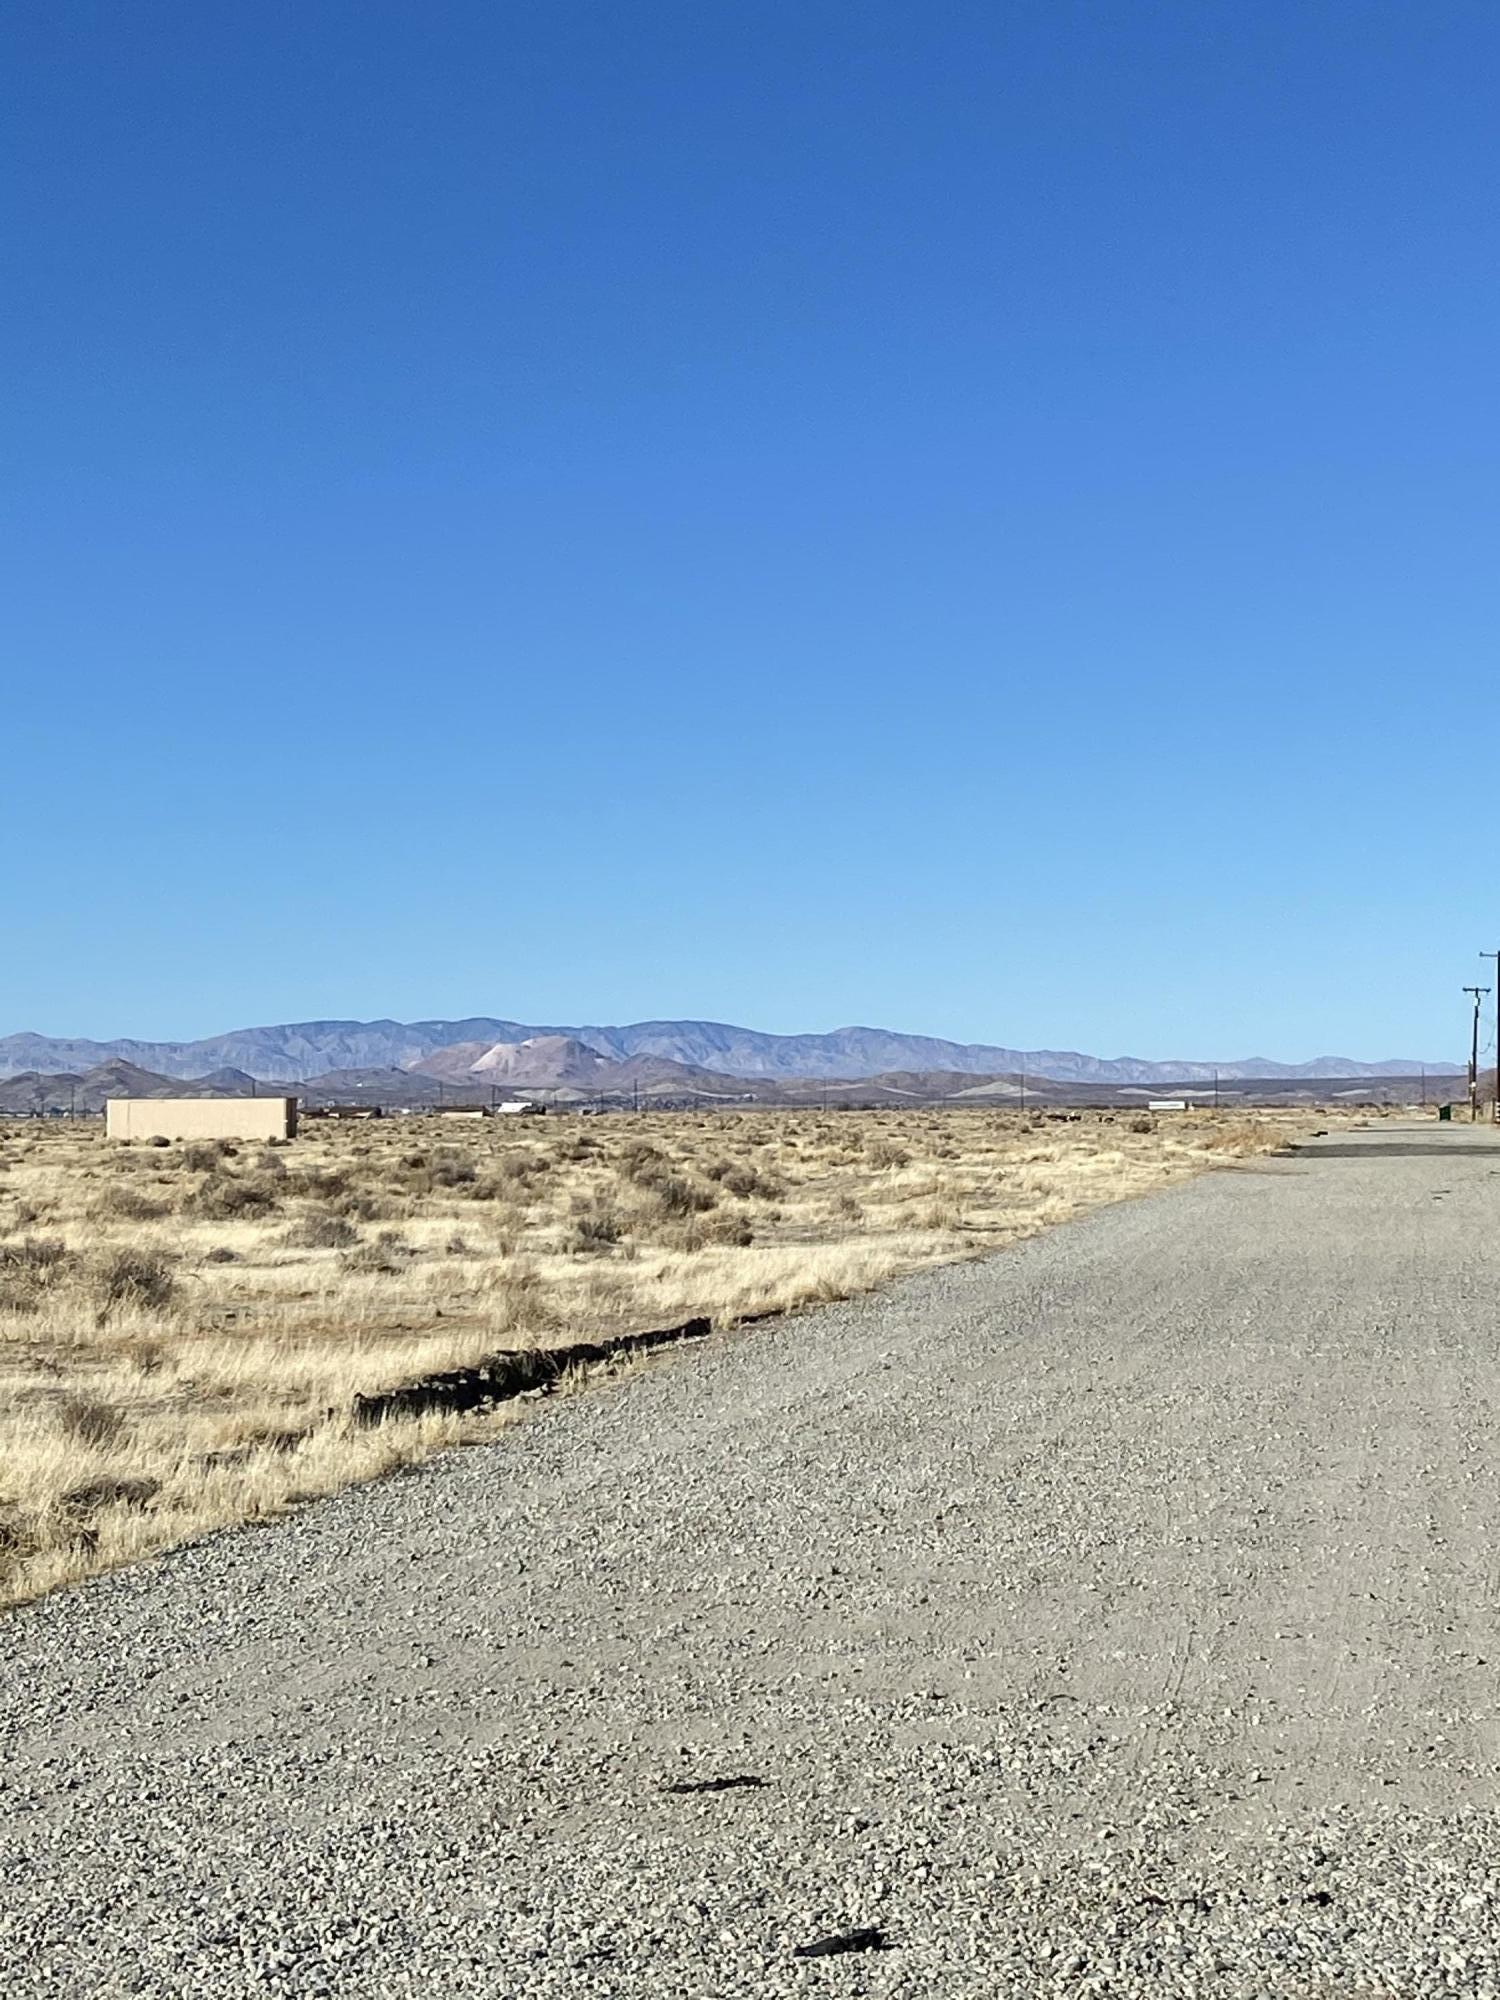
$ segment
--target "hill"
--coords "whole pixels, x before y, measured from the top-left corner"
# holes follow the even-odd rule
[[[316,1021],[246,1029],[193,1042],[91,1041],[22,1033],[0,1038],[0,1078],[30,1072],[79,1074],[116,1059],[153,1074],[185,1080],[230,1067],[256,1079],[312,1080],[333,1071],[397,1068],[425,1073],[434,1055],[452,1059],[460,1076],[496,1047],[563,1042],[577,1045],[566,1058],[574,1083],[584,1085],[586,1064],[577,1047],[613,1064],[648,1057],[719,1076],[773,1079],[858,1079],[903,1072],[961,1072],[980,1078],[1013,1076],[1102,1085],[1161,1084],[1259,1078],[1413,1076],[1424,1066],[1414,1059],[1364,1061],[1334,1055],[1292,1064],[1259,1057],[1213,1061],[1103,1058],[1065,1049],[1020,1050],[857,1026],[817,1034],[779,1035],[708,1021],[646,1021],[623,1026],[531,1026],[496,1016],[455,1020]],[[1457,1072],[1456,1064],[1428,1063],[1433,1075]],[[454,1051],[471,1051],[460,1063]]]
[[[440,1050],[412,1065],[414,1073],[440,1077],[448,1081],[494,1085],[591,1085],[605,1078],[617,1066],[581,1040],[561,1035],[541,1035],[517,1041],[500,1041],[490,1044],[463,1042]]]
[[[366,1102],[392,1108],[418,1108],[442,1102],[446,1093],[440,1080],[391,1066],[334,1070],[287,1086],[308,1107]]]
[[[270,1095],[269,1088],[238,1070],[220,1070],[206,1076],[178,1079],[150,1071],[117,1058],[80,1072],[24,1072],[0,1081],[0,1115],[41,1115],[66,1112],[93,1113],[100,1111],[109,1097],[234,1096],[255,1094],[257,1088]]]
[[[488,1047],[467,1041],[438,1051],[413,1066],[412,1073],[468,1088],[539,1090],[569,1098],[647,1096],[655,1100],[667,1097],[686,1099],[705,1093],[720,1098],[745,1094],[734,1087],[744,1081],[654,1055],[611,1060],[575,1037],[537,1036],[518,1042],[500,1042]]]

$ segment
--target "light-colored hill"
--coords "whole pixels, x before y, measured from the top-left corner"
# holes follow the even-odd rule
[[[462,1042],[436,1051],[410,1066],[412,1073],[470,1085],[589,1086],[609,1076],[617,1066],[584,1043],[565,1036],[544,1035],[521,1040],[489,1043]]]
[[[437,1079],[454,1086],[544,1090],[580,1096],[633,1096],[677,1099],[699,1095],[732,1099],[745,1094],[739,1080],[718,1072],[647,1055],[614,1062],[577,1038],[549,1035],[485,1046],[466,1041],[436,1052],[412,1066],[411,1075]]]
[[[542,1035],[515,1042],[498,1042],[486,1051],[472,1064],[471,1075],[482,1082],[539,1085],[592,1085],[608,1078],[616,1066],[581,1040],[561,1035]]]

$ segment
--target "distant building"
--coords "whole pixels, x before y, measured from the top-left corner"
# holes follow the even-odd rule
[[[263,1140],[292,1138],[297,1133],[298,1099],[293,1096],[258,1097],[178,1098],[109,1098],[106,1104],[106,1135],[113,1140],[242,1138]]]
[[[1185,1111],[1191,1107],[1187,1098],[1162,1098],[1148,1100],[1146,1108],[1152,1112],[1176,1112]]]
[[[526,1100],[512,1100],[502,1102],[495,1107],[497,1115],[545,1115],[545,1106],[537,1102]]]

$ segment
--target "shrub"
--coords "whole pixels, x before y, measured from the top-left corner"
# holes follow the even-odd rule
[[[405,1260],[412,1255],[410,1247],[393,1231],[384,1229],[374,1241],[361,1244],[346,1252],[342,1261],[344,1270],[352,1273],[371,1274],[391,1274],[402,1270]]]
[[[563,1248],[570,1254],[583,1254],[607,1249],[618,1243],[624,1231],[624,1223],[615,1205],[604,1195],[589,1198],[581,1197],[573,1204],[573,1224],[564,1239]]]
[[[443,1147],[434,1150],[430,1155],[418,1153],[403,1156],[400,1162],[399,1181],[408,1191],[418,1194],[430,1193],[439,1188],[466,1188],[477,1180],[477,1168],[473,1159],[451,1148]]]
[[[486,1288],[486,1317],[496,1331],[510,1331],[520,1328],[538,1330],[550,1324],[553,1318],[536,1270],[525,1261],[513,1261],[501,1266]]]
[[[113,1215],[123,1219],[140,1221],[160,1219],[169,1212],[169,1203],[145,1195],[129,1187],[115,1187],[102,1191],[94,1205],[97,1212],[104,1215]]]
[[[67,1274],[71,1260],[65,1246],[60,1240],[28,1238],[16,1243],[0,1245],[0,1309],[26,1313],[36,1310],[45,1294],[61,1283]]]
[[[688,1224],[700,1231],[705,1242],[726,1244],[738,1247],[747,1247],[754,1242],[754,1233],[751,1223],[743,1214],[722,1211]]]
[[[1149,1134],[1155,1130],[1155,1122],[1151,1117],[1143,1115],[1130,1119],[1129,1130],[1135,1134]]]
[[[55,1409],[61,1429],[81,1443],[95,1447],[109,1445],[118,1437],[123,1427],[123,1416],[119,1409],[86,1394],[72,1393],[61,1397]]]
[[[710,1169],[710,1178],[715,1179],[730,1194],[742,1199],[758,1196],[772,1200],[783,1192],[779,1184],[763,1175],[758,1169],[747,1163],[725,1165],[718,1170]]]
[[[0,1271],[13,1270],[39,1271],[53,1269],[67,1261],[68,1253],[63,1241],[55,1239],[26,1239],[18,1243],[0,1245]]]
[[[681,1216],[708,1211],[716,1205],[718,1198],[716,1187],[696,1185],[672,1170],[655,1148],[638,1144],[631,1148],[622,1162],[622,1172],[627,1180],[653,1197],[653,1206],[658,1213],[669,1216]]]
[[[108,1477],[88,1482],[62,1493],[61,1505],[73,1514],[87,1515],[112,1506],[144,1508],[161,1489],[161,1481],[147,1477]]]
[[[660,1239],[667,1247],[691,1253],[713,1244],[726,1244],[744,1248],[753,1242],[753,1230],[744,1215],[722,1211],[708,1216],[697,1214],[672,1218],[660,1233]]]
[[[472,1201],[502,1201],[510,1199],[514,1190],[493,1178],[478,1179],[462,1190],[462,1197]]]
[[[183,1205],[186,1211],[202,1218],[215,1220],[246,1219],[272,1211],[279,1205],[279,1190],[262,1181],[216,1174],[199,1183]]]
[[[352,1191],[335,1197],[330,1204],[330,1212],[349,1219],[361,1221],[390,1220],[404,1211],[388,1199],[374,1194],[360,1194]]]
[[[713,1190],[694,1186],[681,1176],[669,1174],[651,1183],[657,1204],[664,1213],[676,1216],[707,1212],[716,1206],[717,1196]]]
[[[289,1247],[344,1249],[358,1242],[358,1232],[341,1216],[330,1211],[307,1215],[290,1226],[283,1235],[282,1242]]]
[[[104,1311],[120,1306],[159,1310],[171,1305],[175,1292],[175,1281],[168,1260],[158,1253],[126,1248],[107,1253],[93,1267],[93,1288],[100,1299]]]
[[[37,1552],[40,1545],[37,1523],[12,1502],[0,1502],[0,1561],[22,1562]]]
[[[665,1159],[658,1149],[648,1142],[638,1140],[631,1143],[621,1155],[619,1170],[624,1177],[639,1184],[652,1185],[666,1169]]]

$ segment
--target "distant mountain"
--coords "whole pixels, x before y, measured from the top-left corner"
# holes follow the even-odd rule
[[[364,1102],[388,1106],[420,1106],[442,1102],[445,1093],[441,1081],[394,1066],[382,1066],[330,1071],[308,1079],[300,1079],[286,1086],[307,1106],[346,1105]]]
[[[472,1075],[494,1083],[593,1083],[616,1066],[583,1041],[561,1035],[535,1036],[519,1042],[498,1042],[478,1057],[472,1065]]]
[[[474,1040],[487,1047],[502,1039],[520,1040],[543,1031],[518,1023],[485,1018],[481,1019],[403,1024],[393,1020],[312,1022],[245,1029],[194,1041],[146,1041],[130,1038],[102,1041],[49,1037],[28,1032],[0,1038],[0,1077],[25,1070],[80,1072],[117,1057],[157,1074],[186,1079],[228,1065],[259,1079],[306,1079],[334,1070],[411,1066],[427,1054],[459,1040]]]
[[[190,1080],[200,1095],[238,1095],[255,1094],[258,1080],[245,1071],[226,1065],[199,1078],[179,1082],[164,1076],[161,1080],[165,1088],[187,1094],[186,1082]]]
[[[739,1081],[724,1074],[651,1055],[612,1060],[577,1038],[545,1034],[517,1042],[499,1042],[489,1047],[466,1041],[438,1051],[413,1066],[411,1075],[439,1078],[458,1087],[516,1090],[566,1090],[577,1096],[643,1093],[654,1096],[734,1095],[733,1085]]]
[[[584,1042],[562,1035],[540,1035],[517,1041],[499,1041],[489,1044],[464,1041],[439,1050],[412,1065],[413,1071],[457,1083],[489,1085],[591,1085],[618,1066]]]
[[[1425,1066],[1414,1059],[1367,1062],[1331,1055],[1292,1065],[1260,1057],[1218,1061],[1100,1058],[1071,1051],[1017,1049],[955,1042],[875,1028],[849,1027],[822,1034],[774,1035],[721,1023],[698,1021],[650,1021],[621,1026],[534,1026],[491,1016],[458,1020],[306,1022],[247,1029],[192,1042],[92,1041],[23,1033],[0,1038],[0,1078],[27,1072],[78,1074],[117,1059],[165,1077],[187,1079],[232,1068],[260,1080],[321,1078],[330,1071],[422,1070],[435,1054],[472,1050],[460,1073],[498,1046],[562,1040],[615,1064],[648,1057],[720,1076],[768,1079],[860,1079],[898,1072],[960,1072],[982,1077],[1023,1075],[1066,1082],[1111,1085],[1209,1081],[1217,1069],[1221,1079],[1414,1075]],[[1459,1073],[1456,1063],[1427,1063],[1432,1075]]]
[[[117,1058],[79,1072],[21,1072],[0,1082],[0,1114],[34,1115],[55,1112],[99,1112],[109,1097],[237,1096],[254,1094],[257,1080],[238,1070],[222,1070],[202,1077],[170,1078]]]
[[[741,1077],[775,1076],[850,1079],[907,1071],[956,1071],[991,1077],[1029,1075],[1076,1083],[1169,1082],[1242,1077],[1416,1075],[1424,1066],[1435,1073],[1459,1067],[1393,1058],[1369,1063],[1333,1055],[1298,1064],[1259,1058],[1212,1061],[1100,1058],[1073,1051],[1026,1050],[979,1044],[964,1044],[881,1029],[852,1027],[821,1034],[783,1036],[707,1022],[646,1022],[620,1028],[586,1026],[570,1032],[604,1052],[620,1056],[652,1054]]]
[[[117,1059],[80,1073],[25,1072],[0,1081],[0,1117],[98,1113],[110,1097],[297,1095],[306,1108],[354,1103],[417,1111],[456,1105],[489,1105],[496,1095],[534,1095],[552,1107],[591,1105],[679,1108],[747,1104],[828,1108],[936,1104],[971,1106],[1116,1105],[1140,1109],[1154,1086],[1063,1082],[1038,1076],[983,1076],[952,1070],[890,1072],[860,1079],[773,1078],[739,1079],[650,1055],[610,1062],[587,1051],[593,1062],[586,1081],[566,1081],[567,1060],[553,1061],[551,1078],[537,1079],[538,1058],[525,1079],[513,1073],[497,1084],[470,1063],[449,1079],[393,1066],[334,1071],[296,1082],[257,1080],[231,1068],[195,1078],[170,1078]],[[1351,1087],[1346,1077],[1221,1079],[1215,1093],[1201,1085],[1192,1093],[1198,1101],[1325,1103],[1341,1097],[1361,1102],[1414,1103],[1420,1090],[1417,1077],[1367,1077]],[[1441,1073],[1429,1073],[1430,1102],[1442,1098]]]

